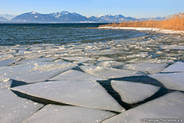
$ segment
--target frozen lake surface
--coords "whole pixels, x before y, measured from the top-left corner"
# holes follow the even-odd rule
[[[182,121],[184,110],[184,102],[183,104],[184,90],[184,36],[171,34],[160,34],[153,32],[143,32],[124,30],[108,30],[91,29],[84,27],[70,27],[50,26],[51,30],[46,29],[48,25],[23,25],[16,27],[16,25],[1,25],[0,32],[0,96],[0,123],[51,123],[49,122],[58,123],[62,122],[67,123],[97,123],[102,122],[106,123],[146,122],[143,120],[156,119],[160,119],[167,118],[173,120]],[[66,42],[60,41],[56,38],[62,39],[64,35],[67,37]],[[81,37],[88,40],[78,41],[77,37]],[[40,38],[41,42],[34,43]],[[10,28],[5,30],[5,26]],[[29,30],[34,30],[31,34]],[[103,40],[98,40],[100,36]],[[67,32],[69,35],[62,34]],[[76,39],[73,43],[72,38]]]

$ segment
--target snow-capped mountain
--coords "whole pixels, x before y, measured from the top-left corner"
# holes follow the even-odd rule
[[[116,16],[111,15],[107,15],[99,17],[94,17],[96,16],[89,17],[89,18],[77,13],[73,13],[66,11],[61,11],[63,12],[59,12],[47,14],[43,14],[36,12],[30,12],[19,15],[12,19],[11,22],[26,23],[59,23],[80,23],[84,22],[101,23],[106,23],[119,22],[131,20],[135,20],[135,18],[130,17],[126,17],[122,15],[114,15]]]
[[[8,14],[0,15],[0,22],[17,23],[119,23],[125,21],[131,21],[140,20],[138,21],[147,20],[162,20],[166,18],[167,17],[163,17],[145,18],[140,18],[126,17],[122,15],[106,15],[98,17],[93,16],[89,17],[84,16],[80,14],[73,12],[64,11],[52,13],[47,14],[43,14],[33,11],[32,12],[24,13],[17,16],[7,15]]]
[[[113,15],[115,16],[111,15],[107,15],[99,17],[98,18],[93,16],[93,17],[88,18],[92,21],[94,20],[100,22],[105,22],[109,23],[116,22],[121,22],[125,21],[136,20],[135,18],[131,17],[126,17],[122,15]]]
[[[138,20],[142,21],[147,20],[163,20],[169,17],[153,17],[151,18],[139,18]]]
[[[38,22],[50,22],[55,21],[55,17],[51,14],[41,14],[37,12],[27,12],[29,13],[25,13],[17,16],[10,21],[15,22],[19,22],[28,23],[28,22],[32,23],[33,21],[33,23]]]
[[[67,11],[61,11],[63,12],[52,13],[52,14],[55,18],[57,22],[74,22],[87,21],[88,20],[87,17],[84,16],[77,13],[71,13]]]
[[[15,15],[5,14],[0,14],[0,17],[2,17],[8,20],[10,20],[15,17]]]
[[[49,22],[50,23],[54,22],[59,23],[59,22],[64,23],[75,22],[86,21],[87,19],[86,17],[76,13],[72,13],[65,11],[61,12],[46,14],[42,14],[35,12],[30,12],[19,15],[12,19],[12,22],[28,22],[33,23],[31,22],[35,23],[33,22],[45,23]]]
[[[4,22],[8,21],[6,18],[2,17],[0,17],[0,22]]]

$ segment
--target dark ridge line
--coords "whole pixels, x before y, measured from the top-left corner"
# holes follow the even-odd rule
[[[13,80],[19,83],[20,82],[25,83],[23,84],[22,84],[14,86],[9,86],[12,88],[20,86],[24,86],[33,84],[42,83],[48,82],[51,81],[57,81],[55,80],[46,80],[42,81],[30,82],[28,83],[16,80]]]
[[[75,105],[63,103],[47,99],[34,96],[29,95],[18,91],[14,90],[11,89],[11,91],[19,97],[29,100],[31,100],[31,101],[39,103],[45,105],[43,107],[50,104],[55,105],[62,106],[66,106],[79,107],[91,109],[104,111],[111,112],[116,114],[120,114],[121,112],[109,110],[95,108],[85,107],[86,106]],[[41,107],[40,109],[42,109]]]
[[[35,114],[45,107],[47,105],[44,105],[41,107],[30,115],[30,116],[22,121],[22,123],[23,123],[28,119],[30,118]]]
[[[56,74],[50,77],[49,79],[43,81],[48,81],[53,78],[63,73],[67,72],[67,71],[72,69],[76,67],[72,67],[70,68],[69,68],[60,72],[59,72]]]
[[[58,60],[62,60],[60,61],[64,60],[60,58],[53,58],[55,59],[51,60],[51,62],[56,62]],[[48,57],[44,57],[42,58],[46,58]],[[49,56],[48,58],[50,58]]]
[[[12,81],[10,86],[11,88],[19,86],[29,85],[39,83],[43,83],[41,82],[45,83],[43,82],[55,81],[53,80],[49,80],[65,72],[67,72],[67,71],[72,69],[73,68],[69,69],[68,69],[61,72],[59,72],[48,79],[46,80],[40,81],[30,82],[28,83],[23,81],[15,80],[11,79],[10,81]]]
[[[35,113],[39,111],[45,107],[47,105],[44,105],[38,109]]]
[[[41,82],[45,83],[44,82],[56,81],[60,81],[58,80],[50,80],[53,78],[68,71],[71,70],[79,71],[85,73],[87,73],[81,69],[79,68],[81,67],[76,66],[76,67],[69,69],[66,70],[62,72],[60,72],[56,74],[50,78],[46,80],[42,81],[31,82],[29,83],[24,82],[15,80],[13,81],[25,83],[21,85],[16,85],[18,86],[27,85],[39,83],[43,83]],[[16,86],[11,86],[11,88],[16,87]]]
[[[44,81],[47,82],[52,81],[49,79],[51,79],[57,76],[66,72],[70,70],[76,70],[81,72],[85,72],[81,69],[80,68],[79,66],[74,66],[76,67],[72,67],[69,69],[65,70],[61,72],[59,72],[48,79]]]
[[[25,60],[25,59],[21,57],[21,58],[16,61],[15,64],[16,66],[16,63],[20,63],[21,61]]]
[[[40,83],[44,83],[49,81],[47,80],[45,80],[43,81],[31,82],[24,84],[26,85],[30,85]],[[24,86],[23,84],[22,86]]]
[[[57,73],[57,74],[54,75],[49,78],[48,80],[57,76],[63,73],[68,71],[69,70],[73,68],[69,68],[67,69],[62,71]]]
[[[169,89],[168,88],[169,91],[174,92],[179,92],[184,93],[184,89],[183,91],[181,90]]]
[[[165,88],[166,88],[161,82],[157,80],[146,75],[141,75],[143,76],[133,76],[118,78],[113,78],[109,79],[110,81],[114,80],[119,81],[124,81],[138,83],[146,84],[150,84],[154,86]]]
[[[97,109],[95,110],[99,110],[108,112],[115,113],[117,115],[121,113],[122,112],[108,110]]]
[[[85,65],[83,63],[85,62],[80,62],[79,64],[78,62],[78,67],[83,66]]]
[[[54,101],[46,99],[40,98],[41,97],[31,96],[29,95],[18,91],[14,90],[11,89],[11,91],[17,95],[19,97],[30,100],[34,102],[40,103],[45,105],[49,104],[60,105],[67,106],[65,105],[72,106],[72,105],[67,104]]]
[[[169,62],[165,68],[163,69],[165,69],[174,64],[175,63],[177,62],[175,61],[173,62]]]
[[[173,72],[159,72],[159,74],[169,74],[180,73],[184,73],[181,71],[175,71]]]
[[[111,85],[111,81],[109,80],[97,80],[98,83],[106,90],[108,94],[112,96],[121,106],[127,110],[133,107],[130,107],[132,106],[127,103],[123,102],[119,94],[120,93],[118,93],[113,89]]]
[[[76,60],[69,60],[62,58],[60,59],[66,62],[72,63]]]
[[[43,82],[51,82],[54,81],[52,82],[56,81],[60,81],[58,80],[46,80]],[[41,83],[40,81],[39,83]]]
[[[130,105],[133,105],[133,109],[134,108],[138,106],[146,103],[150,101],[152,101],[165,95],[171,92],[171,91],[165,88],[160,88],[155,94],[149,97],[142,101],[141,101]]]
[[[28,95],[29,94],[22,93],[18,91],[14,90],[11,89],[11,91],[17,95],[18,96],[22,98],[29,99],[27,100],[32,100],[32,101],[44,104],[43,108],[45,105],[51,104],[60,105],[66,105],[71,106],[68,104],[66,104],[54,101],[50,100],[37,97]],[[40,110],[42,108],[41,106]]]
[[[168,63],[168,65],[164,68],[166,69],[170,66],[176,63],[177,62],[183,62],[184,64],[184,60],[175,60],[172,62]],[[177,71],[175,72],[159,72],[162,73],[177,73],[181,71]]]
[[[99,122],[102,123],[103,123],[103,122],[112,118],[124,112],[121,112],[121,113],[114,115],[110,117],[106,118]]]
[[[85,73],[85,71],[84,71],[79,67],[80,65],[79,63],[78,66],[75,67],[70,70],[74,70],[79,71]]]

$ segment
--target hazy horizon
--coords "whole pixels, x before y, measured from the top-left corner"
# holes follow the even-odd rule
[[[0,15],[3,14],[17,15],[28,12],[33,11],[46,14],[46,13],[50,13],[63,11],[76,12],[88,17],[91,16],[113,15],[121,14],[125,16],[129,16],[138,18],[149,17],[161,17],[170,15],[181,12],[184,12],[184,1],[182,0],[161,0],[163,1],[157,0],[148,1],[146,0],[131,0],[127,1],[123,0],[108,0],[110,1],[102,0],[90,0],[86,1],[68,0],[60,0],[62,1],[56,0],[49,1],[39,0],[26,1],[24,0],[5,0],[7,1],[3,1],[0,5]]]

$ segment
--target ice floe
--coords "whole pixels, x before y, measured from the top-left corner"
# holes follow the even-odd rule
[[[56,59],[52,58],[48,58],[44,57],[46,58],[41,58],[29,59],[21,60],[19,63],[18,61],[19,64],[30,63],[28,64],[33,63],[46,62],[52,62]]]
[[[172,45],[161,45],[160,48],[166,50],[184,50],[184,46]]]
[[[161,72],[184,72],[184,62],[177,62],[173,64],[168,67]]]
[[[31,63],[27,63],[14,66],[5,67],[1,67],[0,70],[0,80],[5,79],[12,79],[20,81],[23,81],[29,83],[43,81],[47,80],[56,75],[69,69],[71,69],[77,65],[70,63],[59,63],[37,62],[29,62]]]
[[[94,59],[87,57],[62,57],[63,60],[70,61],[76,63],[81,63],[86,62]]]
[[[151,77],[161,82],[166,88],[176,90],[184,91],[184,73],[157,73],[159,74],[148,75]]]
[[[159,89],[159,87],[153,86],[153,85],[137,83],[133,82],[123,81],[112,81],[111,84],[113,89],[118,92],[121,97],[122,101],[130,104],[139,103],[137,102],[143,101],[148,98],[155,94]]]
[[[100,57],[99,56],[98,61],[112,61],[114,59],[107,57]]]
[[[104,111],[92,109],[85,108],[72,106],[62,106],[52,105],[48,105],[46,106],[32,116],[23,122],[26,123],[62,123],[60,122],[65,123],[99,123],[103,120],[111,117],[115,115],[115,113]]]
[[[97,66],[81,66],[80,68],[84,71],[95,76],[105,79],[118,78],[126,77],[131,76],[140,75],[139,73],[138,75],[136,71],[126,70],[122,70],[113,68],[109,68]]]
[[[149,102],[134,108],[122,113],[119,115],[113,117],[103,122],[104,123],[136,123],[153,122],[171,122],[169,121],[176,122],[183,122],[183,118],[184,110],[183,111],[184,103],[184,94],[179,92],[175,92],[166,95],[162,97]]]
[[[115,111],[119,112],[124,111],[124,108],[119,105],[105,90],[103,87],[102,87],[96,82],[88,80],[78,80],[74,81],[68,80],[59,80],[61,81],[56,81],[44,83],[45,84],[41,83],[31,84],[32,85],[19,86],[11,89],[28,95],[35,97],[49,100],[61,103],[72,105],[85,107],[97,109],[101,109],[106,110]]]
[[[6,88],[4,89],[10,89],[11,85],[11,83],[9,79],[5,80],[0,82],[0,89]]]
[[[7,89],[1,89],[0,87],[0,98],[1,96],[0,103],[0,123],[19,123],[26,119],[36,112],[36,111],[44,105],[40,104],[39,104],[35,102],[25,99],[19,97],[9,90]]]
[[[166,64],[151,63],[138,63],[136,64],[128,64],[124,66],[124,69],[128,69],[136,71],[141,71],[142,72],[154,74],[153,73],[161,72],[163,69],[164,71],[164,68],[168,65]]]
[[[101,61],[97,64],[98,66],[107,67],[119,69],[123,69],[124,65],[123,63],[115,61],[110,61],[112,60],[108,61]]]
[[[96,77],[86,73],[80,71],[74,70],[69,70],[65,72],[49,80],[65,80],[76,81],[80,81],[84,80],[89,81],[93,81],[100,80],[100,78]]]
[[[0,61],[0,67],[3,66],[7,66],[12,64],[16,62],[14,59],[8,59]]]

